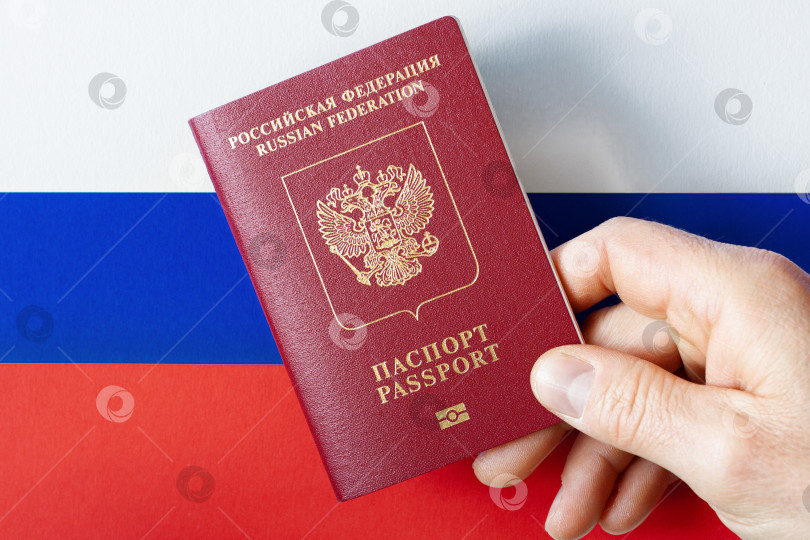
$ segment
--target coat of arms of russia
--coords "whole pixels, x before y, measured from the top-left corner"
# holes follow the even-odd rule
[[[372,278],[381,287],[403,285],[423,270],[419,258],[433,256],[439,248],[439,238],[425,230],[434,212],[433,194],[424,176],[410,163],[406,173],[401,166],[389,165],[384,173],[381,169],[375,179],[358,165],[353,179],[356,187],[332,188],[324,199],[316,201],[319,230],[331,253],[341,258],[356,276],[358,282],[370,286]]]

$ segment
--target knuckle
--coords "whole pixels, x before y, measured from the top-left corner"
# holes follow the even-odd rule
[[[617,226],[624,226],[636,223],[640,220],[630,217],[622,216],[614,216],[604,222],[604,225],[612,227]]]
[[[648,428],[665,420],[663,416],[667,414],[665,405],[670,398],[671,392],[665,378],[640,362],[632,364],[623,374],[621,378],[609,386],[600,405],[600,423],[608,436],[622,449],[636,449],[641,445],[649,444],[647,439],[656,435]]]
[[[635,231],[640,229],[645,230],[652,230],[663,226],[657,223],[630,217],[622,216],[615,216],[603,222],[600,227],[615,233]]]
[[[741,258],[750,265],[756,274],[769,281],[776,280],[780,283],[799,281],[804,273],[799,267],[784,255],[768,250],[751,247],[739,247]]]
[[[758,266],[764,271],[780,274],[792,274],[794,265],[791,261],[781,254],[768,250],[750,247],[743,248],[748,259]]]
[[[788,258],[776,252],[752,247],[738,247],[736,260],[747,269],[748,275],[746,280],[737,280],[737,290],[742,298],[739,302],[752,305],[758,307],[773,304],[775,300],[782,300],[788,304],[792,298],[810,298],[810,276]]]

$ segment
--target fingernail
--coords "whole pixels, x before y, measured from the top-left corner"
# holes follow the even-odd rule
[[[476,468],[477,465],[480,465],[482,459],[485,455],[488,452],[485,450],[478,454],[478,455],[473,462],[472,465],[473,468]]]
[[[562,353],[558,353],[543,359],[541,363],[533,369],[531,376],[531,385],[534,395],[541,403],[554,412],[573,418],[580,418],[584,410],[595,373],[592,365],[577,358]]]

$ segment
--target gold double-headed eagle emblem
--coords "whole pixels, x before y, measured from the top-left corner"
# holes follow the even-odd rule
[[[385,173],[380,169],[375,180],[357,164],[357,173],[353,177],[356,187],[352,188],[344,184],[342,189],[333,186],[324,200],[317,200],[317,215],[320,232],[331,252],[341,258],[354,273],[361,284],[370,285],[373,276],[378,286],[403,285],[421,272],[422,268],[419,258],[433,256],[438,249],[439,239],[425,230],[418,239],[418,233],[427,226],[433,214],[434,206],[433,194],[421,172],[411,163],[406,174],[399,166],[389,165]],[[363,270],[359,269],[352,260],[362,255]]]

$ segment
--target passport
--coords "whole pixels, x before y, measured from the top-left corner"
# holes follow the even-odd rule
[[[560,285],[528,199],[519,182],[458,21],[448,15],[197,116],[189,122],[338,500],[351,499],[408,479],[549,426],[560,421],[534,400],[528,376],[535,359],[551,347],[581,342],[581,334]]]

